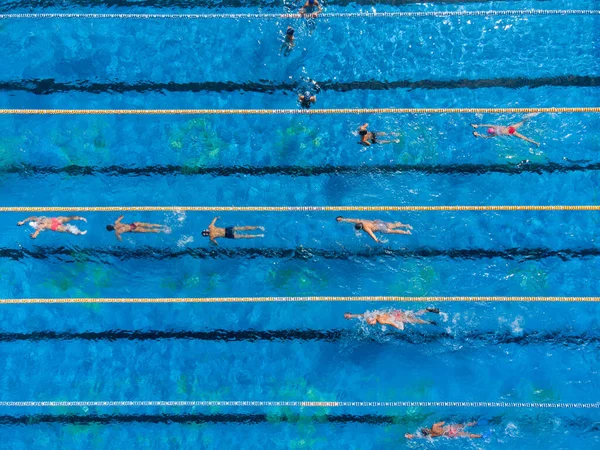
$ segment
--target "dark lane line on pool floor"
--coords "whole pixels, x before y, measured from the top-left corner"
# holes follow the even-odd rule
[[[495,345],[512,344],[524,346],[549,344],[558,346],[579,348],[584,345],[600,345],[600,336],[589,333],[564,335],[561,331],[528,331],[516,335],[511,332],[479,331],[462,332],[453,334],[433,328],[431,332],[412,331],[404,332],[393,330],[389,332],[376,331],[370,335],[355,329],[316,330],[312,329],[259,330],[234,330],[216,329],[208,331],[174,330],[118,330],[71,332],[42,330],[28,333],[0,332],[0,342],[7,343],[11,342],[70,341],[78,340],[85,341],[145,341],[178,340],[222,342],[256,342],[260,341],[273,342],[301,341],[308,342],[331,342],[350,341],[388,344],[392,341],[409,344],[446,343],[451,345],[451,351],[455,350],[454,345],[459,344],[464,347],[471,345]]]
[[[136,83],[116,82],[97,83],[89,81],[59,82],[52,79],[31,79],[16,81],[0,81],[0,90],[5,92],[22,91],[40,95],[47,95],[72,92],[78,92],[94,94],[112,93],[183,92],[248,92],[272,94],[279,91],[286,92],[296,92],[304,89],[304,84],[299,82],[279,83],[270,81],[262,82],[240,82],[214,81],[180,83],[176,82],[140,82]],[[565,75],[561,76],[535,78],[507,77],[488,79],[428,80],[410,80],[382,81],[374,80],[341,82],[333,81],[315,81],[318,91],[348,92],[358,90],[366,90],[377,91],[398,89],[421,90],[461,89],[506,88],[513,89],[547,87],[600,87],[600,76]]]
[[[343,165],[301,166],[293,165],[271,166],[204,166],[166,165],[153,165],[141,167],[120,166],[116,165],[106,166],[89,166],[71,165],[62,167],[27,164],[16,164],[8,166],[0,166],[0,174],[14,174],[24,177],[35,177],[53,175],[86,176],[102,175],[113,176],[183,176],[206,175],[218,177],[225,177],[241,175],[248,176],[256,176],[277,175],[297,177],[304,177],[326,175],[365,175],[410,173],[461,175],[478,175],[492,173],[515,175],[526,173],[535,173],[540,174],[596,171],[600,170],[600,163],[582,164],[567,164],[551,162],[545,163],[534,163],[527,161],[513,164],[434,164],[388,164],[355,166]]]
[[[600,248],[561,249],[557,250],[546,248],[511,248],[502,250],[484,249],[438,249],[432,248],[394,249],[389,247],[358,251],[332,250],[305,247],[287,248],[245,248],[199,247],[176,250],[168,248],[141,246],[134,249],[118,248],[66,247],[37,246],[31,249],[23,248],[0,248],[0,257],[16,261],[28,258],[43,260],[56,258],[62,261],[93,262],[105,263],[109,261],[101,261],[101,257],[111,257],[120,260],[135,260],[142,259],[159,261],[187,257],[203,260],[214,259],[254,259],[259,258],[297,260],[309,261],[321,258],[327,260],[340,260],[390,258],[408,259],[417,258],[437,258],[442,257],[459,260],[474,260],[498,258],[520,262],[527,261],[536,261],[555,257],[565,261],[600,256]]]
[[[428,413],[418,413],[390,415],[370,414],[320,414],[312,415],[289,412],[282,414],[277,411],[276,413],[213,413],[209,414],[197,413],[126,414],[32,414],[15,416],[11,415],[0,415],[0,425],[17,425],[34,426],[40,424],[82,425],[102,425],[135,423],[166,424],[230,423],[247,425],[269,423],[273,424],[284,423],[297,424],[310,422],[320,424],[335,423],[339,424],[356,423],[375,425],[418,425],[429,419],[432,415]],[[561,417],[560,422],[564,427],[584,429],[589,432],[600,431],[600,425],[589,418],[581,416],[575,417]],[[512,418],[518,420],[520,425],[532,425],[538,429],[546,420],[541,420],[540,415],[533,417]],[[497,416],[485,416],[488,425],[502,425],[507,419],[506,414]],[[557,419],[556,412],[547,415],[547,423],[555,428]],[[465,421],[471,420],[472,416],[468,416]]]
[[[38,1],[30,0],[23,0],[4,3],[3,7],[0,7],[0,11],[7,11],[20,8],[36,9],[57,7],[64,11],[67,6],[108,7],[142,8],[146,7],[161,8],[208,8],[241,7],[274,8],[276,13],[295,13],[300,6],[287,10],[283,10],[281,1],[271,0],[138,0],[42,0]],[[395,6],[404,5],[421,4],[424,0],[327,0],[327,6],[370,5],[390,5]],[[492,0],[429,0],[428,3],[435,4],[450,4],[454,5],[480,3],[489,4]],[[516,2],[514,0],[495,0],[500,2],[509,1]],[[541,3],[548,0],[534,0]]]

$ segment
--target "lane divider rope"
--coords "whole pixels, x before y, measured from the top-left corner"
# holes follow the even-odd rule
[[[304,17],[297,13],[233,13],[168,14],[103,13],[16,13],[14,14],[0,14],[0,20],[23,19],[164,19],[186,20],[225,19],[300,19]],[[427,11],[393,12],[323,13],[319,15],[319,19],[338,18],[409,18],[432,17],[471,17],[475,16],[484,17],[511,16],[528,16],[532,15],[541,16],[592,15],[600,15],[600,10],[580,10],[569,9],[565,10],[501,10],[479,11]]]
[[[419,302],[427,303],[454,302],[565,302],[573,303],[580,302],[600,302],[600,297],[542,297],[520,296],[505,297],[495,296],[484,296],[468,297],[464,296],[444,297],[433,296],[421,297],[387,296],[354,296],[350,297],[338,296],[311,296],[309,297],[218,297],[196,298],[32,298],[10,299],[0,299],[0,304],[64,304],[87,303],[276,303],[309,302]]]
[[[376,401],[372,402],[302,401],[0,401],[0,407],[103,407],[107,406],[114,407],[139,407],[143,406],[160,407],[169,406],[182,407],[249,407],[352,407],[422,407],[507,408],[568,409],[600,409],[600,402],[586,403],[556,403],[534,402],[441,402],[437,401],[427,402],[420,401],[412,402],[407,401],[389,402],[382,402]]]
[[[0,212],[117,212],[124,211],[147,212],[237,212],[341,212],[345,211],[362,212],[398,212],[453,211],[600,211],[600,205],[491,205],[471,206],[454,205],[452,206],[129,206],[47,206],[43,207],[37,206],[30,206],[14,207],[8,206],[0,207]]]
[[[144,110],[140,109],[0,109],[0,115],[318,115],[341,114],[462,114],[466,113],[479,114],[486,113],[490,114],[513,113],[523,114],[528,113],[600,113],[600,107],[542,107],[524,108],[513,107],[509,108],[358,108],[326,109],[148,109]]]

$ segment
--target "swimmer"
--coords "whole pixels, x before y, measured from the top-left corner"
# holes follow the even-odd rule
[[[260,238],[264,237],[264,234],[251,235],[247,234],[239,234],[238,231],[245,231],[258,229],[264,232],[264,227],[260,226],[239,226],[222,228],[214,226],[219,217],[215,217],[207,230],[202,231],[202,236],[209,237],[214,244],[218,245],[216,241],[217,238],[238,239],[245,239]]]
[[[466,427],[476,426],[477,422],[472,422],[465,424],[454,424],[446,425],[444,421],[433,424],[432,428],[423,428],[416,434],[405,433],[405,437],[408,439],[423,438],[435,438],[439,437],[456,438],[468,438],[475,439],[482,438],[482,434],[473,434],[465,431]]]
[[[301,107],[306,109],[311,108],[312,104],[316,103],[316,96],[311,94],[308,90],[303,94],[299,94],[298,97],[298,103],[299,101]]]
[[[344,318],[349,319],[364,318],[369,325],[375,325],[378,323],[382,325],[390,325],[400,330],[404,330],[404,324],[429,324],[436,325],[436,322],[424,320],[418,317],[428,312],[431,313],[439,314],[439,309],[431,307],[418,311],[415,313],[408,311],[396,310],[388,312],[376,311],[369,313],[357,314],[345,313]]]
[[[295,41],[294,34],[295,30],[290,26],[288,26],[286,32],[285,42],[288,46],[289,47],[293,47],[294,45],[294,39]]]
[[[378,138],[381,136],[387,136],[387,133],[383,132],[371,132],[367,130],[369,124],[365,122],[359,129],[358,133],[361,139],[359,143],[365,146],[370,146],[373,144],[383,144],[398,143],[400,140],[393,140],[395,141],[387,140],[379,140]],[[399,133],[389,133],[390,135],[395,136],[399,136]]]
[[[86,222],[88,221],[81,216],[57,217],[50,218],[42,216],[31,216],[17,223],[18,226],[22,226],[27,222],[31,227],[35,229],[35,232],[30,235],[33,240],[43,231],[51,230],[52,231],[64,233],[69,233],[75,235],[85,235],[88,231],[81,231],[74,225],[66,223],[73,220],[80,220]]]
[[[472,131],[474,136],[486,139],[493,138],[499,136],[513,136],[521,139],[531,143],[539,147],[540,143],[534,141],[526,137],[518,132],[518,129],[525,123],[527,119],[525,119],[520,122],[512,125],[506,126],[502,126],[490,124],[471,124],[472,127],[476,129],[480,127],[487,127],[487,136],[476,131]]]
[[[303,7],[299,10],[300,15],[304,16],[306,14],[306,10],[310,8],[309,16],[315,18],[322,12],[322,8],[318,0],[307,0]],[[317,11],[314,11],[315,8],[317,8]]]
[[[408,224],[403,224],[400,222],[394,223],[377,220],[348,219],[338,216],[336,218],[337,222],[343,222],[354,223],[355,230],[361,230],[365,232],[377,242],[382,242],[373,233],[377,232],[385,234],[411,234],[412,226]],[[403,229],[397,229],[399,228],[405,228]]]
[[[116,236],[119,241],[122,241],[122,234],[131,232],[136,233],[151,233],[170,232],[170,228],[166,226],[158,224],[154,224],[142,222],[133,222],[130,224],[124,224],[120,222],[124,217],[122,214],[115,222],[113,225],[107,225],[106,230],[110,232],[114,231]]]
[[[295,44],[295,40],[294,35],[295,30],[290,26],[287,27],[287,28],[285,37],[283,45],[282,45],[280,50],[284,50],[284,56],[288,56],[293,48]]]

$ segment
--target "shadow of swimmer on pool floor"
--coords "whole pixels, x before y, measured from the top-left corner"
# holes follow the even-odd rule
[[[404,324],[426,324],[437,325],[436,322],[422,319],[418,317],[426,313],[440,314],[439,308],[429,307],[416,312],[399,310],[385,311],[376,311],[359,314],[345,313],[343,317],[349,320],[354,319],[365,319],[366,323],[370,325],[374,325],[378,324],[385,325],[389,325],[400,330],[404,330]]]

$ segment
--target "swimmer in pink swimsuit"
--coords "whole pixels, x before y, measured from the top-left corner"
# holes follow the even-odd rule
[[[504,126],[485,124],[471,124],[472,127],[476,129],[480,127],[487,127],[487,135],[482,134],[475,131],[473,133],[474,136],[486,139],[493,138],[499,136],[513,136],[521,139],[531,143],[539,147],[540,145],[539,143],[532,140],[519,133],[518,130],[526,121],[528,119],[524,119],[524,120],[518,123],[508,126]]]
[[[390,325],[400,330],[404,330],[404,324],[431,324],[436,325],[436,322],[422,319],[418,317],[426,313],[430,313],[439,314],[439,309],[437,308],[430,307],[414,313],[410,311],[394,310],[387,312],[377,311],[360,314],[345,313],[344,316],[347,320],[358,318],[364,318],[369,325],[374,325],[378,323],[382,325]]]
[[[116,236],[119,241],[123,241],[121,235],[125,233],[158,233],[163,232],[167,233],[171,231],[169,227],[162,225],[158,224],[154,224],[142,222],[135,222],[128,224],[124,224],[120,222],[124,217],[122,214],[115,222],[113,225],[107,225],[106,227],[107,231],[111,232],[114,231]]]
[[[74,225],[68,224],[69,221],[76,220],[87,222],[87,220],[81,216],[57,217],[49,218],[42,216],[31,216],[17,223],[19,227],[27,223],[36,231],[30,235],[34,240],[43,231],[51,230],[56,232],[69,233],[75,235],[85,235],[88,231],[81,231]]]
[[[455,424],[445,425],[445,422],[440,422],[433,424],[432,428],[422,428],[419,433],[415,434],[406,433],[405,436],[407,439],[424,438],[435,438],[439,437],[456,438],[468,438],[475,439],[482,438],[482,434],[473,434],[465,431],[466,427],[476,426],[477,422],[472,422],[465,424]]]

